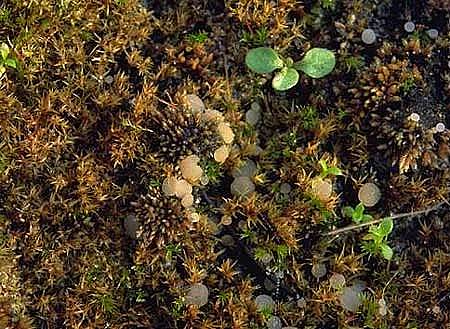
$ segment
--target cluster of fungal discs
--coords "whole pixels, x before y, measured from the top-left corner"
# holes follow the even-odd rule
[[[165,178],[162,185],[162,190],[165,196],[174,196],[180,199],[183,207],[188,208],[194,206],[193,186],[203,185],[207,185],[209,181],[208,177],[199,164],[202,154],[193,154],[182,157],[178,164],[179,169],[181,173],[181,177],[171,176]],[[228,122],[225,122],[223,115],[219,112],[215,110],[208,110],[201,99],[196,95],[190,94],[186,96],[188,106],[194,115],[200,116],[201,120],[205,120],[214,123],[215,127],[215,131],[221,141],[221,144],[216,144],[216,149],[210,150],[215,160],[221,164],[225,162],[229,155],[230,148],[234,138],[234,133]]]
[[[376,205],[379,201],[381,197],[381,192],[377,185],[373,183],[364,183],[360,188],[358,192],[358,198],[361,203],[366,207],[372,207]]]
[[[256,163],[250,159],[243,162],[240,167],[233,170],[232,175],[234,179],[231,185],[231,193],[234,195],[239,197],[246,196],[255,191],[255,185],[251,179],[256,175],[257,169]]]
[[[222,113],[216,110],[207,109],[204,103],[197,95],[191,94],[180,97],[181,101],[179,106],[168,106],[162,110],[154,106],[151,110],[151,116],[149,121],[151,125],[148,131],[148,142],[151,150],[163,158],[167,163],[177,164],[180,159],[188,155],[195,155],[202,156],[216,153],[216,157],[217,161],[223,163],[228,156],[230,146],[234,139],[234,134],[230,124],[226,122]]]

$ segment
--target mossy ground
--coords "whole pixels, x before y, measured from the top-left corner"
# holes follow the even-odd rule
[[[0,41],[8,44],[19,64],[17,69],[8,68],[0,83],[0,328],[265,328],[270,316],[279,316],[284,326],[303,328],[450,328],[449,165],[449,129],[438,133],[434,127],[441,122],[450,128],[450,4],[448,0],[397,1],[333,0],[306,1],[220,0],[203,1],[73,0],[7,0],[0,3]],[[302,74],[299,84],[283,94],[270,89],[270,77],[253,74],[243,64],[248,49],[266,45],[297,61],[310,47],[323,47],[336,52],[337,68],[324,79],[313,80]],[[428,209],[432,211],[394,219],[394,229],[388,240],[395,253],[391,261],[366,253],[361,246],[366,227],[334,234],[335,230],[352,224],[341,212],[344,207],[358,204],[358,187],[372,181],[382,190],[382,200],[367,212],[376,218]],[[210,182],[194,185],[194,207],[184,208],[178,199],[161,193],[164,178],[180,175],[179,160],[194,153]],[[213,124],[206,124],[189,111],[186,94],[198,94],[209,110],[216,110],[232,128],[235,136],[225,164],[214,162],[213,153],[220,143]],[[333,273],[343,274],[348,285],[365,283],[360,307],[354,312],[344,308],[340,302],[341,290],[329,285]],[[231,195],[232,172],[248,159],[255,162],[258,170],[251,176],[256,190],[244,198]],[[331,196],[318,198],[312,186],[321,173],[320,159],[341,169],[344,175],[327,177],[333,188]],[[192,283],[202,283],[209,288],[208,303],[201,307],[186,305],[184,296]],[[254,298],[261,293],[270,294],[277,304],[272,312],[258,312]],[[261,120],[254,126],[245,122],[245,114],[256,101],[261,107]],[[378,40],[370,46],[360,41],[363,29],[373,28]],[[124,221],[134,215],[141,226],[134,236],[125,230]],[[411,19],[417,27],[413,33],[405,32],[402,25]],[[431,39],[425,31],[432,28],[439,30],[438,39]],[[418,123],[410,119],[412,112],[421,115]]]

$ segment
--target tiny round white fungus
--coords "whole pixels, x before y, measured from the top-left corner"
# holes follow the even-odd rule
[[[253,125],[253,126],[257,124],[261,117],[261,113],[253,110],[248,110],[246,113],[246,122],[251,125]]]
[[[203,173],[203,171],[201,167],[197,165],[197,162],[201,159],[197,156],[193,155],[187,157],[180,162],[180,168],[183,178],[191,182],[195,182],[195,181],[199,180]]]
[[[194,202],[194,198],[192,194],[187,194],[182,198],[181,203],[183,207],[188,208],[192,206]]]
[[[241,164],[239,168],[234,168],[232,171],[232,175],[234,178],[241,177],[253,177],[257,172],[257,168],[256,163],[252,160],[249,159],[242,163]]]
[[[319,279],[325,275],[327,271],[326,267],[324,263],[317,263],[312,266],[311,272],[313,276],[317,279]]]
[[[364,206],[369,207],[371,207],[378,203],[381,197],[381,192],[377,185],[373,183],[364,183],[359,190],[358,195],[358,200],[362,202]]]
[[[376,39],[376,35],[374,30],[369,28],[367,29],[366,29],[362,32],[361,37],[362,41],[366,44],[371,44],[375,43]]]
[[[256,111],[254,112],[259,112],[261,111],[261,107],[259,103],[257,102],[253,102],[251,105],[251,110]]]
[[[344,276],[342,274],[338,273],[334,273],[330,278],[330,286],[334,289],[340,289],[344,287],[346,282],[346,280]]]
[[[415,122],[419,122],[420,120],[420,115],[417,113],[411,113],[409,117],[409,119]]]
[[[440,122],[436,124],[435,128],[436,132],[444,132],[446,129],[445,124],[441,122]]]
[[[107,84],[112,84],[114,82],[114,78],[110,75],[107,75],[104,79]]]
[[[415,30],[415,26],[414,22],[410,21],[409,21],[404,24],[404,30],[409,33],[413,32]]]
[[[232,183],[231,186],[231,193],[236,196],[245,196],[251,193],[255,190],[255,186],[251,179],[248,177],[243,176],[239,177],[236,177]]]
[[[345,287],[342,292],[343,293],[339,296],[339,300],[342,307],[347,310],[352,312],[356,312],[361,304],[361,301],[358,295],[359,295],[359,291],[356,290],[352,287]]]
[[[204,285],[200,283],[198,283],[190,286],[187,294],[185,300],[187,305],[188,304],[197,305],[200,307],[206,304],[207,304],[208,300],[209,292],[208,288]]]
[[[218,133],[226,144],[231,144],[234,138],[234,133],[232,129],[228,123],[222,122],[217,126]]]
[[[217,149],[214,153],[214,158],[217,162],[222,163],[224,163],[228,157],[229,155],[230,150],[228,145],[223,145]]]
[[[187,94],[186,97],[190,108],[193,113],[200,113],[204,112],[206,108],[203,102],[200,98],[200,97],[194,94]]]
[[[315,196],[321,201],[324,202],[328,202],[332,194],[333,190],[333,187],[332,182],[326,179],[324,180],[320,178],[318,178],[313,180],[312,185],[312,191]]]
[[[267,329],[282,329],[282,324],[281,319],[277,316],[273,316],[268,320],[267,325]]]
[[[137,237],[137,230],[138,232],[140,226],[138,221],[135,215],[128,215],[124,220],[124,225],[126,234],[131,238],[134,239],[138,238]]]
[[[426,31],[426,34],[432,39],[436,39],[438,37],[439,33],[437,29],[430,29]]]
[[[283,194],[289,194],[291,192],[292,188],[290,184],[286,183],[282,183],[280,186],[280,192]]]
[[[273,310],[275,302],[274,301],[270,296],[263,294],[259,295],[255,298],[255,302],[258,311],[267,310]]]

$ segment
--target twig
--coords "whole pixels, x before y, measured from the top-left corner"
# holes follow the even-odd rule
[[[345,232],[362,228],[366,226],[368,226],[376,224],[381,222],[386,218],[397,219],[405,217],[413,217],[426,213],[433,211],[437,209],[443,205],[447,201],[442,201],[433,206],[433,207],[422,210],[417,211],[413,211],[406,213],[395,214],[393,215],[380,218],[367,222],[359,224],[352,225],[342,228],[331,231],[325,234],[328,235],[336,235]]]

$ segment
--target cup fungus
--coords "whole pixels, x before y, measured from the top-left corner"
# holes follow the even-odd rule
[[[363,203],[363,205],[367,207],[371,207],[378,203],[381,197],[381,193],[380,190],[376,184],[372,183],[367,183],[362,185],[360,189],[359,188],[358,197],[359,201]]]
[[[185,298],[186,304],[191,305],[196,305],[200,307],[201,307],[207,304],[208,300],[209,292],[208,288],[203,284],[199,283],[195,284],[192,284],[189,288],[188,292]]]

